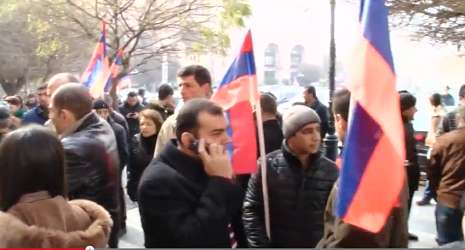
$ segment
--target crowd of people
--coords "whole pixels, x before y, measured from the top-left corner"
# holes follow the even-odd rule
[[[324,155],[322,142],[326,134],[335,132],[343,149],[349,121],[350,93],[346,88],[335,92],[331,113],[317,98],[317,88],[310,86],[302,93],[304,102],[296,103],[282,114],[278,113],[274,93],[261,93],[260,98],[264,130],[267,172],[265,177],[260,169],[249,175],[235,175],[226,149],[232,141],[228,134],[228,123],[221,107],[208,100],[212,93],[212,81],[209,71],[201,65],[190,65],[178,72],[179,88],[184,103],[178,108],[173,98],[174,90],[168,85],[159,86],[157,100],[145,100],[143,93],[129,92],[122,105],[109,94],[95,100],[73,74],[65,73],[56,74],[24,102],[20,96],[6,96],[0,107],[0,247],[79,247],[88,246],[117,248],[119,239],[126,231],[126,216],[125,193],[138,204],[146,247],[213,247],[217,248],[254,247],[305,247],[336,248],[359,247],[408,247],[408,241],[419,239],[408,231],[408,219],[414,192],[419,188],[420,174],[414,130],[412,123],[416,112],[416,97],[407,91],[399,91],[400,111],[404,126],[406,158],[406,184],[399,197],[399,203],[392,211],[384,227],[377,234],[348,224],[336,216],[334,211],[337,201],[339,165]],[[431,95],[431,128],[424,142],[430,149],[427,169],[428,183],[423,199],[416,204],[427,205],[433,199],[437,201],[436,212],[437,243],[441,245],[463,241],[462,224],[465,184],[465,84],[460,90],[458,108],[448,114],[443,107],[443,96],[436,94]],[[263,191],[263,179],[267,180],[267,197]],[[121,177],[127,170],[127,182],[123,183]],[[334,116],[334,128],[329,123],[330,115]]]

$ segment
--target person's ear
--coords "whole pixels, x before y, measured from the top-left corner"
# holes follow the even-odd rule
[[[186,147],[187,147],[191,144],[196,140],[193,134],[189,132],[183,132],[181,135],[181,144]]]
[[[206,96],[209,97],[212,93],[211,85],[210,83],[206,83],[202,85],[201,86],[201,87]]]
[[[76,119],[74,114],[70,111],[66,109],[63,109],[59,112],[59,116],[65,120],[68,121],[75,121],[78,119]]]

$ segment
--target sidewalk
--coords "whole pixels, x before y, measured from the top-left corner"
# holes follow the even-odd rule
[[[417,206],[415,202],[421,199],[423,192],[423,186],[421,189],[415,193],[415,197],[413,201],[412,209],[409,222],[410,232],[418,236],[420,241],[415,242],[411,241],[408,248],[433,248],[438,246],[435,241],[436,233],[434,211],[435,205],[423,206]],[[144,238],[138,209],[134,203],[132,203],[126,196],[128,210],[127,211],[127,233],[120,239],[119,246],[121,248],[144,248]]]

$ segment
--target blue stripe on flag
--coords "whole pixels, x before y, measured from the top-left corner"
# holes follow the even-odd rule
[[[90,75],[89,76],[87,81],[83,83],[87,88],[91,88],[94,83],[96,82],[103,72],[102,73],[103,67],[103,61],[99,59],[97,60],[96,61],[95,65],[93,68]]]
[[[254,59],[253,52],[248,52],[246,53],[241,53],[238,58],[235,59],[225,76],[221,82],[218,88],[231,82],[245,75],[255,75],[256,71]]]
[[[381,55],[384,59],[390,66],[393,73],[395,72],[391,51],[389,39],[388,25],[388,11],[384,0],[374,0],[370,1],[362,0],[361,3],[360,21],[362,26],[364,36]]]
[[[340,185],[345,188],[343,193],[340,188],[339,190],[337,200],[338,203],[336,212],[338,216],[342,218],[346,213],[350,205],[360,183],[362,177],[373,152],[382,134],[382,130],[375,120],[357,103],[353,111],[351,124],[346,138],[343,156],[343,167],[341,170]]]

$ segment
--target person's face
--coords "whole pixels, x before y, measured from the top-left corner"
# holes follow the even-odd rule
[[[72,113],[67,110],[63,109],[59,109],[54,106],[53,102],[52,102],[49,107],[49,118],[53,124],[56,130],[57,134],[61,134],[74,123],[75,120],[73,115],[72,114]]]
[[[414,118],[414,116],[417,111],[417,110],[416,106],[414,106],[410,107],[410,108],[403,111],[402,112],[402,116],[408,119],[409,120],[413,120]]]
[[[133,96],[135,97],[129,97],[127,98],[127,102],[129,106],[133,106],[137,105],[138,101],[139,101],[137,97],[138,96]]]
[[[312,103],[314,100],[313,95],[309,94],[306,90],[303,93],[303,98],[304,96],[305,103]]]
[[[343,119],[341,115],[337,114],[335,116],[334,114],[335,126],[336,134],[338,138],[339,141],[344,142],[347,131],[347,121]]]
[[[107,120],[110,115],[110,113],[109,109],[105,109],[106,108],[102,109],[95,109],[95,111],[99,116],[105,120]]]
[[[183,101],[186,102],[191,99],[196,98],[204,98],[209,96],[211,90],[210,89],[210,85],[208,84],[207,83],[201,86],[195,79],[194,75],[190,75],[192,76],[188,76],[179,78],[179,86],[181,90],[180,91]]]
[[[173,95],[171,95],[167,97],[164,101],[165,105],[167,105],[174,108],[175,106],[176,108],[176,103],[174,97],[173,99]]]
[[[155,123],[150,119],[143,116],[141,116],[140,119],[139,123],[140,131],[142,136],[147,138],[148,137],[155,135],[158,129]]]
[[[319,152],[321,142],[320,125],[319,123],[312,123],[305,126],[298,130],[294,136],[290,137],[287,141],[288,145],[294,150],[297,151],[296,154],[300,155],[313,154]]]
[[[223,115],[213,115],[206,112],[201,112],[198,117],[198,139],[202,138],[205,139],[206,145],[215,143],[216,144],[226,146],[230,142],[230,138],[227,134],[227,124],[226,120]]]
[[[11,115],[12,114],[13,114],[18,111],[19,107],[20,106],[10,103],[8,103]]]
[[[40,106],[46,108],[49,106],[49,96],[47,94],[47,90],[45,89],[43,90],[39,90],[37,93],[37,99]]]

